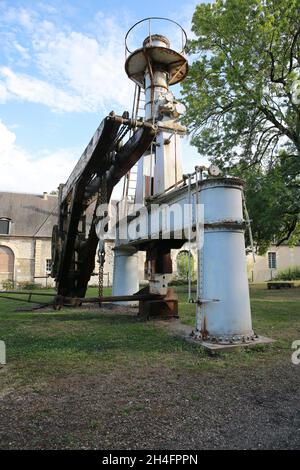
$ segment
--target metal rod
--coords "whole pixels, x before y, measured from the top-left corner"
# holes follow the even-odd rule
[[[71,298],[65,297],[61,298],[64,300],[68,300],[70,299],[74,301],[78,301],[84,303],[95,303],[100,301],[102,303],[106,302],[121,301],[132,301],[136,300],[140,301],[153,300],[159,300],[164,298],[164,296],[163,295],[155,294],[142,294],[138,295],[131,295],[109,296],[98,297],[84,298]]]
[[[196,204],[195,208],[196,230],[197,256],[197,268],[198,272],[197,281],[197,297],[198,299],[202,297],[202,284],[203,280],[202,277],[203,268],[202,264],[203,262],[203,251],[202,246],[200,249],[199,242],[199,222],[198,218],[199,192],[199,176],[202,176],[199,170],[199,167],[195,167],[196,175]],[[198,302],[196,305],[196,334],[201,334],[202,324],[202,307]]]
[[[126,118],[120,117],[122,116],[112,115],[112,114],[108,117],[112,120],[128,126],[131,127],[135,128],[136,127],[147,127],[152,129],[156,131],[157,130],[157,126],[153,126],[153,124],[149,122],[145,121],[141,121],[134,119]]]
[[[42,304],[41,302],[31,300],[31,295],[41,295],[55,297],[55,301],[59,301],[62,303],[70,301],[76,303],[92,303],[120,301],[133,301],[135,300],[140,301],[155,300],[159,300],[164,298],[164,296],[159,294],[136,294],[132,295],[110,296],[94,297],[86,298],[72,297],[68,297],[60,296],[56,294],[52,294],[27,292],[4,291],[0,291],[0,299],[3,298],[7,299],[27,302],[32,303],[37,303]],[[3,294],[29,295],[30,299],[22,299],[8,296]],[[45,305],[50,305],[50,303],[43,303]]]
[[[180,24],[175,21],[168,18],[160,17],[149,17],[141,20],[134,24],[127,32],[125,38],[125,52],[127,51],[130,55],[132,52],[128,47],[128,38],[132,30],[134,29],[140,24],[150,19],[151,20],[162,20],[170,22],[174,24],[179,27],[182,32],[183,38],[184,36],[184,41],[183,48],[181,52],[184,52],[185,47],[187,40],[187,34]],[[127,54],[125,54],[125,57],[127,57]]]
[[[16,297],[5,296],[1,294],[0,297],[0,299],[5,299],[12,300],[29,303],[33,303],[41,305],[48,306],[52,305],[52,302],[47,303],[43,302],[36,301],[27,299],[15,298]]]
[[[191,200],[191,176],[189,173],[188,178],[188,199],[189,209],[188,213],[189,213],[188,234],[188,300],[189,304],[192,300],[191,291],[191,229],[192,221]]]
[[[5,291],[0,291],[1,296],[3,294],[8,294],[25,295],[34,295],[52,297],[56,297],[57,294],[55,293],[36,292],[28,291],[13,291],[7,290],[9,291]]]
[[[250,242],[253,260],[254,263],[256,263],[256,260],[254,248],[254,244],[252,232],[251,223],[249,216],[248,210],[247,209],[245,195],[243,191],[242,193],[242,199],[244,212],[246,220],[247,227],[248,229]]]

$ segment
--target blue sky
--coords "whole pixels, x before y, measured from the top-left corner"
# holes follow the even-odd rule
[[[162,16],[179,21],[190,35],[191,18],[197,1],[157,1],[85,0],[50,1],[34,0],[0,0],[0,191],[38,192],[54,190],[60,183],[65,181],[100,122],[112,109],[119,113],[131,108],[134,86],[124,73],[124,37],[127,30],[137,21],[148,16]],[[185,172],[190,170],[201,161],[196,150],[185,141],[183,145],[183,163]],[[174,93],[180,93],[177,87]]]

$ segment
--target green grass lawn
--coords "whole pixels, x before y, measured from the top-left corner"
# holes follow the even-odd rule
[[[54,379],[59,376],[76,373],[81,374],[91,371],[107,371],[137,368],[151,368],[188,369],[192,371],[203,371],[231,367],[246,367],[259,363],[267,364],[273,361],[282,359],[291,353],[291,344],[293,340],[300,339],[300,287],[289,290],[267,291],[265,284],[251,286],[251,299],[254,330],[259,334],[275,338],[276,343],[266,346],[258,346],[252,349],[244,349],[235,353],[223,353],[210,357],[200,348],[170,335],[167,330],[154,321],[144,322],[132,315],[118,311],[95,309],[85,310],[66,308],[59,311],[42,310],[30,312],[15,311],[17,307],[29,305],[18,300],[14,301],[0,299],[0,339],[6,341],[8,365],[0,369],[0,391],[12,389],[25,384],[32,386],[37,383]],[[179,308],[181,320],[193,326],[196,306],[187,303],[186,286],[178,286],[177,290],[180,302]],[[96,296],[97,290],[90,288],[87,296]]]

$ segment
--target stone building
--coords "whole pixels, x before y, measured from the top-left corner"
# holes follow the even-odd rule
[[[52,227],[56,220],[57,206],[57,197],[46,194],[38,195],[4,192],[0,192],[0,282],[9,280],[13,282],[15,287],[19,284],[36,282],[44,285],[49,284],[53,284],[53,280],[48,278],[51,268],[51,243]]]
[[[275,278],[279,271],[298,266],[300,268],[300,244],[292,247],[285,245],[277,246],[273,243],[269,248],[266,254],[262,256],[255,255],[255,264],[252,255],[247,255],[248,267],[248,277],[251,282],[262,282],[271,280]]]

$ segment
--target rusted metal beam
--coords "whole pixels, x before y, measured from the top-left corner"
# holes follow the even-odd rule
[[[106,173],[107,183],[107,203],[109,202],[113,189],[120,179],[130,170],[149,147],[155,134],[153,128],[147,126],[137,130],[132,136],[114,157],[111,167]],[[89,235],[82,248],[82,257],[85,261],[81,266],[77,282],[76,294],[82,297],[85,295],[86,289],[90,278],[95,266],[95,254],[99,240],[95,230],[94,220],[91,225]]]
[[[120,302],[125,301],[123,302],[132,301],[139,301],[156,300],[160,300],[164,298],[164,296],[163,295],[153,294],[139,294],[135,295],[129,295],[111,296],[79,298],[74,297],[70,298],[71,297],[65,297],[61,299],[65,301],[67,300],[78,301],[84,303],[99,303],[116,302]]]
[[[155,130],[152,125],[138,129],[119,152],[113,158],[111,166],[107,173],[107,178],[109,189],[112,193],[113,188],[120,180],[137,162],[151,144],[155,136]]]
[[[6,295],[0,295],[0,300],[2,299],[18,301],[18,302],[22,302],[38,304],[42,306],[48,306],[52,305],[52,302],[42,302],[29,299],[31,298],[25,299],[21,298],[17,298]]]
[[[43,296],[52,297],[55,304],[58,305],[62,305],[65,303],[77,304],[88,303],[102,303],[118,301],[118,302],[127,301],[141,301],[160,300],[164,298],[164,295],[146,293],[142,294],[115,296],[89,297],[86,298],[76,297],[61,296],[56,294],[40,293],[33,292],[27,291],[0,291],[0,298],[12,300],[22,301],[32,303],[37,303],[43,305],[47,305],[51,306],[52,302],[46,303],[42,303],[39,301],[32,300],[32,296]],[[12,297],[8,294],[15,295],[28,295],[28,299],[25,299]]]
[[[110,163],[108,158],[106,162],[105,159],[109,145],[113,142],[116,137],[122,122],[116,120],[113,116],[107,116],[101,123],[75,166],[66,183],[63,185],[61,197],[61,201],[63,203],[73,189],[75,185],[77,185],[83,177],[91,174],[102,168],[108,168]]]

